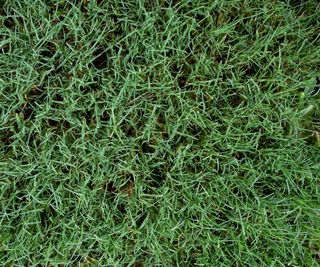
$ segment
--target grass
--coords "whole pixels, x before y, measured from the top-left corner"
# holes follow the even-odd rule
[[[207,1],[203,0],[133,0],[87,1],[1,0],[0,8],[0,266],[295,266],[320,266],[320,196],[319,192],[320,144],[320,6],[318,1],[242,0]]]

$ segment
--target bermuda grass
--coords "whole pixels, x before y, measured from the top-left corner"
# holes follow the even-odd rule
[[[294,1],[267,0],[56,0],[0,0],[0,266],[276,266],[320,266],[320,257],[320,3],[316,0]]]

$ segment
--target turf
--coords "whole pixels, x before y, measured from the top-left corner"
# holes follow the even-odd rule
[[[317,0],[296,1],[264,0],[139,0],[81,1],[1,0],[0,9],[0,266],[295,266],[319,266],[320,260],[320,148],[320,6]]]

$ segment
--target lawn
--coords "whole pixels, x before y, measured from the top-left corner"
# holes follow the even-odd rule
[[[210,266],[284,266],[320,266],[320,3],[316,0],[107,0],[0,0],[0,266]]]

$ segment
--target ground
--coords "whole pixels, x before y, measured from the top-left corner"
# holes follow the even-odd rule
[[[1,0],[0,8],[0,266],[315,266],[320,264],[320,105],[320,6],[317,0],[296,1],[264,0],[98,0],[47,0]]]

